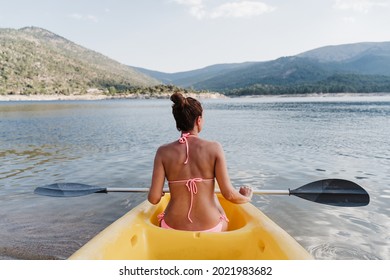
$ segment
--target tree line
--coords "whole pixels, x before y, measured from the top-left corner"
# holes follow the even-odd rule
[[[344,74],[339,74],[331,76],[324,80],[310,83],[284,84],[256,84],[248,87],[233,89],[229,89],[224,92],[227,95],[233,96],[256,95],[270,95],[293,94],[327,93],[369,93],[390,92],[390,76],[368,75]]]

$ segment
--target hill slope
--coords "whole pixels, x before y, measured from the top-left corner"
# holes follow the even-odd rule
[[[255,63],[256,62],[245,62],[243,63],[219,64],[213,65],[200,69],[182,72],[172,73],[167,73],[145,69],[146,68],[133,67],[136,69],[145,74],[155,78],[163,83],[168,84],[173,84],[178,85],[184,87],[190,87],[195,84],[222,74],[227,73],[234,70],[242,69],[246,67]]]
[[[110,89],[125,90],[134,87],[152,86],[158,84],[157,80],[113,60],[103,55],[80,46],[64,38],[44,29],[33,27],[28,27],[17,30],[13,29],[0,29],[0,94],[48,94],[59,93],[63,94],[80,93],[85,93],[90,89],[98,89],[106,92]]]
[[[381,55],[390,56],[390,42],[362,42],[364,43],[347,44],[331,46],[327,46],[318,48],[302,53],[297,56],[302,57],[310,58],[317,61],[322,62],[343,62],[356,59],[363,56],[372,54],[377,55]]]
[[[233,65],[229,64],[208,67],[190,72],[197,74],[187,77],[185,83],[179,78],[182,73],[166,74],[165,79],[177,85],[191,87],[197,89],[219,91],[228,94],[266,94],[326,92],[390,92],[390,41],[381,43],[361,43],[323,47],[294,56],[280,58],[272,61]],[[215,69],[211,76],[207,74],[208,69]]]

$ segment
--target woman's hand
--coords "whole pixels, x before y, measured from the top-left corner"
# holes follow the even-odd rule
[[[240,194],[249,198],[250,201],[253,195],[253,191],[251,187],[247,186],[241,186],[239,192]]]

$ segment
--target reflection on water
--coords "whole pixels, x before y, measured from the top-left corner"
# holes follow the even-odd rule
[[[32,145],[26,150],[20,150],[18,151],[13,149],[9,150],[4,150],[0,152],[0,158],[3,164],[0,167],[0,180],[11,177],[25,178],[34,176],[38,173],[44,171],[45,165],[49,165],[57,162],[67,160],[71,160],[76,159],[60,153],[60,151],[55,149],[55,147],[50,147],[47,145],[40,147],[35,147]]]
[[[253,203],[295,238],[318,259],[390,259],[389,219],[390,175],[390,129],[388,122],[390,115],[390,98],[275,98],[204,100],[205,125],[201,137],[221,142],[224,148],[232,181],[236,185],[246,184],[265,189],[294,189],[313,181],[326,178],[341,178],[354,181],[366,189],[371,195],[371,205],[361,208],[343,208],[321,205],[290,196],[256,196]],[[0,214],[0,259],[64,259],[102,229],[146,198],[146,194],[96,194],[84,197],[63,199],[34,196],[33,191],[35,187],[58,182],[72,182],[111,187],[149,187],[154,154],[159,145],[175,140],[179,136],[171,115],[171,103],[167,100],[116,100],[85,102],[0,102],[0,201],[2,210]]]

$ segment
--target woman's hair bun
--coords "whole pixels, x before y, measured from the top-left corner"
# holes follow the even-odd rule
[[[202,116],[203,109],[199,101],[191,97],[184,97],[180,92],[176,92],[170,96],[170,100],[174,103],[172,106],[172,112],[176,121],[176,126],[179,131],[190,131],[194,128],[195,122],[197,117]]]
[[[177,92],[173,94],[172,94],[170,98],[170,99],[174,104],[180,108],[183,108],[186,102],[186,99],[181,93]]]

